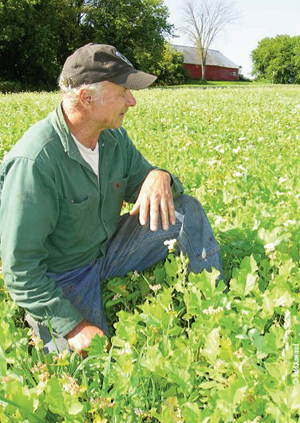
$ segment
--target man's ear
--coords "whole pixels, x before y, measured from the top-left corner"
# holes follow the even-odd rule
[[[80,101],[84,107],[89,107],[92,101],[92,97],[89,91],[83,88],[79,91],[79,95]]]

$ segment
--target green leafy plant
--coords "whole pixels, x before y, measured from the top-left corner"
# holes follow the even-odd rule
[[[182,179],[187,191],[202,202],[221,246],[225,275],[230,287],[227,293],[223,281],[216,285],[218,271],[187,274],[187,258],[170,251],[167,260],[142,273],[133,272],[123,278],[116,278],[103,282],[103,299],[111,335],[111,349],[107,351],[105,338],[95,337],[86,359],[67,353],[45,355],[40,342],[24,323],[22,311],[12,302],[1,280],[0,287],[0,422],[104,422],[133,423],[140,422],[183,423],[264,422],[294,423],[300,420],[299,347],[300,342],[299,295],[300,290],[299,179],[299,87],[253,87],[221,90],[181,89],[155,89],[137,93],[140,108],[132,109],[126,127],[137,146],[150,161],[175,173]],[[57,93],[24,94],[0,96],[1,120],[1,158],[28,127],[50,111],[59,98]]]

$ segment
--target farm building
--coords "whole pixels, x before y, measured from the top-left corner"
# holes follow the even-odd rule
[[[216,80],[231,81],[239,79],[239,66],[234,63],[217,50],[213,50],[209,49],[207,54],[206,71],[206,80]],[[177,45],[172,45],[176,50],[184,54],[184,66],[189,73],[192,79],[201,78],[202,72],[200,61],[198,56],[196,47],[185,46]]]

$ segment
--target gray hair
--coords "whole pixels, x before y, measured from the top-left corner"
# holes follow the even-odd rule
[[[58,82],[59,87],[63,95],[64,100],[68,102],[71,106],[75,106],[79,100],[79,94],[81,89],[84,89],[88,91],[94,100],[101,102],[103,88],[106,81],[96,83],[88,84],[83,84],[75,88],[70,85],[67,85],[66,80],[60,75]]]

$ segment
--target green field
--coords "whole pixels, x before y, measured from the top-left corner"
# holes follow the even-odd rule
[[[102,338],[94,339],[88,358],[82,359],[75,355],[44,355],[40,345],[22,321],[22,312],[10,299],[0,280],[0,422],[95,422],[120,423],[151,422],[174,423],[272,422],[285,423],[300,421],[299,347],[300,343],[300,233],[299,229],[300,205],[300,86],[250,86],[209,89],[191,88],[157,88],[136,92],[137,106],[128,112],[124,125],[135,144],[149,161],[178,175],[187,192],[201,201],[220,244],[226,278],[230,281],[230,292],[223,294],[223,284],[215,288],[216,273],[186,276],[186,258],[169,255],[169,260],[142,274],[132,274],[125,278],[117,278],[107,283],[103,293],[108,319],[113,333],[112,348],[107,352]],[[60,98],[59,93],[0,94],[0,160],[27,128],[54,108]]]

